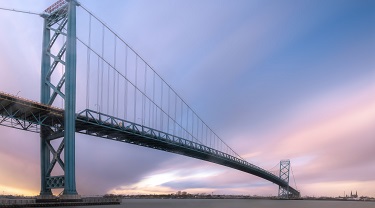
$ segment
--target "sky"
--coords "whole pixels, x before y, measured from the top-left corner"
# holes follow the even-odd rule
[[[270,171],[283,159],[290,159],[294,177],[291,182],[305,196],[337,196],[357,191],[360,196],[365,195],[375,197],[375,43],[375,2],[370,0],[304,0],[230,1],[226,0],[182,1],[119,0],[97,1],[81,0],[80,2],[115,31],[151,65],[222,139],[246,160]],[[264,179],[222,166],[191,158],[142,147],[76,134],[76,164],[77,192],[82,195],[98,195],[107,193],[128,194],[173,193],[179,191],[194,193],[276,195],[278,187]],[[0,91],[38,101],[40,94],[40,71],[43,19],[38,16],[0,10]],[[7,194],[37,195],[40,190],[39,135],[0,126],[0,192]],[[37,12],[41,12],[55,2],[50,0],[0,0],[0,7]]]

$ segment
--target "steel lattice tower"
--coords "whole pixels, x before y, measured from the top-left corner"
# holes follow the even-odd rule
[[[76,6],[79,4],[74,0],[60,0],[45,10],[42,16],[44,20],[42,55],[41,74],[41,103],[48,105],[52,105],[56,103],[56,97],[61,97],[64,101],[65,108],[63,125],[58,125],[51,127],[41,126],[41,131],[40,135],[41,141],[41,187],[40,198],[45,199],[52,198],[52,193],[51,189],[58,188],[64,188],[62,199],[79,199],[76,189],[75,172],[75,127],[76,95]],[[55,168],[57,162],[61,168],[64,175],[52,175],[52,172]],[[51,144],[51,140],[62,138],[61,142],[56,150]],[[65,68],[65,72],[60,74],[56,71],[57,66],[61,66]],[[55,42],[60,35],[63,36],[64,43],[62,45]],[[53,84],[52,77],[59,77],[59,81]],[[64,161],[59,157],[64,153]],[[56,55],[53,51],[59,51]],[[50,50],[53,48],[59,50]]]
[[[289,197],[289,182],[290,164],[290,160],[281,160],[280,163],[280,168],[279,177],[287,183],[287,188],[280,186],[279,185],[278,197],[281,198],[288,199]]]

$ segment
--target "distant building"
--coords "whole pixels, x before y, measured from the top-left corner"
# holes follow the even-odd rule
[[[176,194],[176,195],[181,196],[186,196],[188,193],[185,191],[178,191]]]
[[[358,198],[357,190],[355,194],[353,194],[351,190],[351,193],[350,198]]]

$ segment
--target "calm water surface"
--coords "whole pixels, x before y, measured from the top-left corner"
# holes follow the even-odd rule
[[[263,200],[239,199],[124,199],[122,205],[116,205],[85,207],[76,207],[79,208],[92,208],[96,207],[101,208],[337,208],[375,208],[375,202],[364,202],[360,201],[356,202],[350,201],[319,201],[299,200],[295,201]]]

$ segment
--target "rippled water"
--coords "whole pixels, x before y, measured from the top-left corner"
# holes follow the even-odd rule
[[[94,206],[96,207],[105,208],[277,208],[337,208],[375,208],[375,202],[351,201],[322,201],[300,200],[264,200],[242,199],[124,199],[121,205]]]

